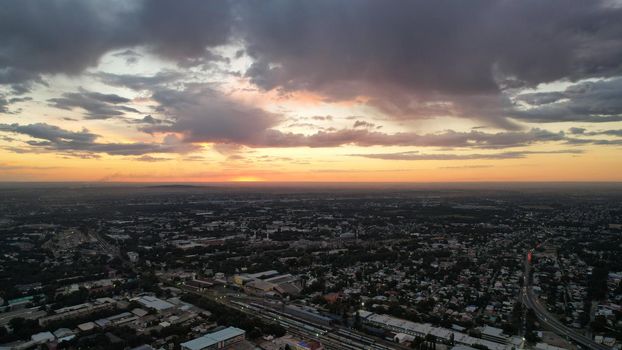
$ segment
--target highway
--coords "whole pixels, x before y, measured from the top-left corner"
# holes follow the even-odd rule
[[[533,310],[536,316],[542,324],[546,325],[558,335],[571,340],[584,347],[593,350],[612,350],[608,347],[597,343],[575,330],[566,326],[554,316],[549,313],[545,306],[543,306],[533,292],[533,287],[529,276],[531,269],[531,256],[533,249],[527,252],[525,259],[525,269],[524,273],[525,285],[523,288],[521,295],[521,300],[525,306]]]

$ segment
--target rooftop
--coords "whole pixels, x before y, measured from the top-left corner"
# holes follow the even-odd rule
[[[137,301],[146,307],[155,309],[159,311],[168,309],[174,307],[174,305],[164,300],[151,296],[143,296],[139,298],[138,297]]]
[[[200,350],[231,338],[246,334],[244,330],[234,327],[229,327],[222,330],[211,333],[206,334],[200,337],[181,344],[185,348],[193,350]]]

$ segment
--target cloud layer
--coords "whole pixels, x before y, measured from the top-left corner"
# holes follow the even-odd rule
[[[24,125],[16,124],[0,124],[0,132],[5,132],[27,136],[31,139],[25,141],[26,145],[32,147],[36,151],[39,149],[47,151],[55,151],[70,155],[82,156],[85,153],[105,153],[111,155],[141,155],[151,153],[184,153],[197,149],[194,146],[180,142],[175,135],[169,135],[165,137],[162,143],[101,143],[96,141],[99,136],[90,132],[86,128],[79,131],[70,131],[51,125],[42,123]]]
[[[580,154],[583,152],[579,150],[560,150],[556,151],[518,151],[483,154],[422,154],[416,151],[392,153],[368,154],[352,154],[352,156],[369,158],[387,160],[412,161],[429,160],[489,160],[512,159],[518,159],[527,157],[528,155],[541,154]]]
[[[137,110],[126,105],[132,100],[115,94],[104,94],[81,89],[81,92],[71,92],[63,93],[62,97],[49,99],[48,101],[52,107],[68,110],[79,108],[86,112],[86,119],[106,119],[119,116],[123,116],[126,112],[141,113]]]
[[[203,143],[216,143],[215,149],[358,146],[390,146],[476,149],[472,156],[445,154],[446,159],[493,159],[518,158],[541,152],[478,153],[483,149],[504,149],[542,144],[589,145],[621,145],[621,134],[615,126],[598,131],[583,129],[584,124],[622,122],[622,7],[609,0],[524,0],[425,1],[327,0],[206,1],[194,0],[179,2],[160,0],[121,1],[67,0],[36,2],[8,0],[0,11],[0,115],[16,114],[35,86],[48,86],[55,74],[78,76],[116,87],[115,93],[104,93],[91,86],[60,92],[41,101],[58,111],[82,111],[84,119],[99,122],[124,120],[123,126],[152,135],[165,141],[114,143],[85,129],[71,131],[46,120],[0,124],[0,132],[20,135],[30,149],[59,152],[143,156],[137,160],[151,161],[161,159],[148,153],[185,153]],[[291,123],[286,113],[270,111],[244,101],[222,88],[208,62],[221,64],[219,74],[260,96],[286,96],[309,93],[327,104],[346,101],[360,105],[382,119],[353,118],[346,127],[331,116],[308,117],[308,123]],[[460,116],[497,129],[497,131],[456,131],[450,126],[441,132],[428,133],[409,130],[389,132],[380,120],[408,124],[411,120]],[[107,53],[133,67],[150,58],[165,67],[158,73],[147,75],[93,70]],[[441,155],[404,152],[391,155],[369,154],[369,158],[432,159]],[[548,130],[544,124],[556,122],[582,123],[562,127],[570,132]],[[565,89],[542,90],[541,83],[565,83]],[[117,91],[135,92],[130,98]]]

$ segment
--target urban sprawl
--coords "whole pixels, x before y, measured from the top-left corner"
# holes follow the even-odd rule
[[[158,186],[50,187],[0,189],[0,349],[232,349],[299,350],[338,349],[501,350],[622,349],[622,193],[605,189],[451,189],[234,188],[191,186]]]

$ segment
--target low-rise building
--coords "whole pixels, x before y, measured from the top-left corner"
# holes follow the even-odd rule
[[[231,345],[245,340],[245,331],[235,327],[229,327],[218,331],[206,334],[198,338],[180,344],[182,350],[202,350],[223,349],[228,347]]]

